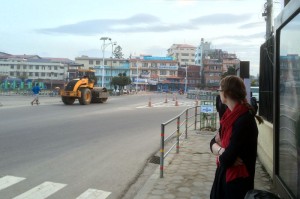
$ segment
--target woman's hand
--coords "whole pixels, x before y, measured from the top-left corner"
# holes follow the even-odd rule
[[[215,140],[221,147],[221,141],[220,136],[218,131],[217,134],[215,136]]]
[[[237,158],[234,163],[234,166],[239,166],[244,164],[242,159],[238,157]]]

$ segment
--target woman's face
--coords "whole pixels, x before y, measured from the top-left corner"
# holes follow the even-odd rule
[[[224,95],[224,91],[220,88],[222,87],[219,87],[218,92],[219,90],[220,98],[223,104],[226,104],[226,99]]]

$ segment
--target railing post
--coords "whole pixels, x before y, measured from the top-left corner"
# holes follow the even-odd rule
[[[179,144],[180,130],[180,115],[177,119],[177,142],[176,149],[176,153],[179,153]]]
[[[161,145],[160,154],[161,152],[160,159],[160,178],[163,178],[164,162],[164,146],[165,128],[164,124],[161,124]]]
[[[195,121],[194,130],[196,130],[197,126],[197,106],[195,106]]]
[[[188,110],[190,109],[187,109],[186,112],[186,117],[185,122],[186,120],[185,125],[185,139],[187,139],[187,135],[188,123]]]

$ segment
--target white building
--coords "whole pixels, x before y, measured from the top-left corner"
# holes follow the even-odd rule
[[[36,55],[11,55],[4,53],[0,53],[0,74],[4,76],[11,77],[15,77],[24,79],[37,80],[44,83],[49,86],[48,88],[53,85],[63,85],[63,83],[66,79],[68,64],[66,63],[72,63],[72,61],[68,59],[62,58],[42,58]]]
[[[175,60],[179,62],[180,66],[190,65],[194,65],[195,63],[195,53],[196,47],[191,45],[185,44],[174,44],[166,51],[168,51],[167,56],[175,58]]]

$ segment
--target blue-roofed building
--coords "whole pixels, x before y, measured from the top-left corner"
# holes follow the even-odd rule
[[[121,59],[123,60],[115,59],[109,59],[111,60],[107,60],[108,65],[105,65],[104,70],[104,87],[108,88],[113,89],[113,86],[110,84],[112,77],[118,76],[121,72],[123,74],[125,73],[127,77],[128,75],[129,77],[130,73],[129,61],[127,60]],[[97,77],[98,81],[97,80],[97,85],[100,86],[102,85],[102,74],[103,69],[102,66],[98,65],[100,66],[95,66],[94,68],[96,71],[95,76]]]
[[[103,86],[110,89],[114,89],[113,88],[110,84],[112,77],[118,76],[119,73],[126,73],[127,76],[130,76],[130,72],[129,61],[128,59],[105,58],[104,60],[104,64],[103,63],[103,58],[98,57],[80,56],[82,57],[77,57],[75,58],[75,62],[79,64],[82,64],[84,69],[88,69],[91,68],[96,70],[95,75],[97,78],[97,86],[102,86],[102,66],[104,65],[104,83]]]

